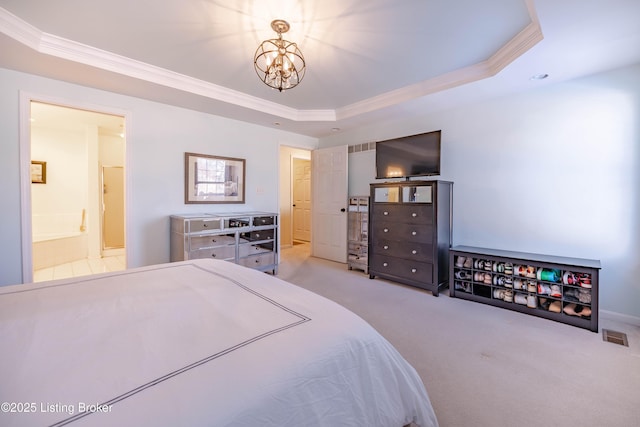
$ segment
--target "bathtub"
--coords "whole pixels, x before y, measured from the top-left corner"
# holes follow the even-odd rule
[[[88,254],[88,243],[87,232],[72,232],[62,233],[58,232],[33,234],[33,268],[36,270],[87,258]]]

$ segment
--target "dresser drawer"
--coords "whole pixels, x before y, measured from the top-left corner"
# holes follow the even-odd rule
[[[409,204],[405,205],[388,205],[374,204],[372,208],[372,212],[374,223],[377,221],[387,221],[420,224],[433,224],[434,218],[432,205]]]
[[[380,239],[383,240],[390,240],[425,243],[431,243],[433,239],[433,227],[422,224],[411,224],[384,222],[378,222],[375,227],[374,234],[378,238],[373,241]]]
[[[241,265],[252,268],[269,266],[275,264],[276,256],[275,252],[266,252],[261,254],[248,256],[243,258],[240,258],[238,263]]]
[[[402,259],[388,256],[384,256],[375,254],[377,255],[370,255],[369,264],[370,274],[376,273],[383,275],[390,275],[416,282],[420,282],[428,284],[433,283],[433,264],[428,262],[421,262],[413,260]]]
[[[274,240],[275,230],[273,229],[266,229],[264,230],[260,230],[249,232],[241,233],[239,238],[249,241]]]
[[[273,216],[260,216],[258,217],[254,217],[253,220],[253,226],[259,226],[274,225],[275,223],[275,217]]]
[[[191,236],[188,238],[190,246],[190,251],[207,248],[212,248],[222,246],[235,245],[235,235],[205,235],[203,236]]]
[[[418,243],[414,242],[378,239],[373,246],[373,251],[379,254],[403,258],[420,261],[426,261],[430,262],[434,260],[433,245],[428,243]]]
[[[267,252],[273,252],[274,248],[273,247],[273,242],[268,243],[254,244],[245,243],[239,245],[239,257],[244,257],[252,255],[259,254]]]
[[[351,254],[366,255],[368,250],[368,246],[365,244],[352,242],[348,242],[348,253]]]
[[[223,247],[209,248],[207,249],[193,250],[189,252],[189,259],[193,259],[212,258],[226,260],[232,259],[231,260],[235,259],[235,246],[221,246]]]
[[[204,231],[209,230],[220,230],[222,226],[222,221],[219,219],[200,219],[194,220],[189,221],[189,228],[188,232],[192,233]]]

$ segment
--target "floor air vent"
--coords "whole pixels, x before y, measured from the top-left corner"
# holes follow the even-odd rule
[[[603,329],[603,339],[604,341],[625,346],[629,347],[628,344],[627,335],[624,333],[606,329]]]

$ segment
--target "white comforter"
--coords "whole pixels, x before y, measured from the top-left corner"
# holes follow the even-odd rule
[[[0,287],[0,426],[58,425],[85,426],[327,426],[399,427],[412,422],[420,426],[438,425],[423,384],[415,371],[386,340],[358,316],[331,301],[269,275],[222,261],[198,260],[133,269],[122,272],[36,284]]]

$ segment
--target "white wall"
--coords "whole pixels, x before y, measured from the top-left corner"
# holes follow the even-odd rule
[[[389,122],[321,139],[320,147],[368,142],[442,129],[442,179],[454,181],[454,244],[460,244],[601,260],[600,304],[603,310],[640,318],[640,202],[640,64],[568,82],[550,85],[523,93],[453,110],[430,114],[398,122]],[[351,194],[363,192],[363,176],[373,181],[375,157],[364,152],[350,155],[350,178]]]
[[[278,165],[280,144],[312,149],[317,143],[316,139],[153,102],[89,88],[4,69],[0,69],[0,179],[0,190],[3,200],[0,210],[0,285],[22,282],[21,251],[21,233],[19,132],[20,92],[67,100],[70,104],[87,103],[129,113],[127,148],[128,200],[127,247],[128,267],[136,267],[169,261],[169,215],[176,213],[251,210],[278,211]],[[245,158],[247,170],[246,204],[241,205],[184,205],[184,152],[191,152]]]
[[[87,177],[88,173],[87,154],[87,143],[84,132],[78,131],[33,128],[31,133],[32,141],[32,160],[46,161],[46,184],[31,184],[32,197],[33,229],[34,234],[58,232],[79,232],[82,219],[82,210],[87,208],[88,198]]]

